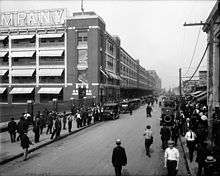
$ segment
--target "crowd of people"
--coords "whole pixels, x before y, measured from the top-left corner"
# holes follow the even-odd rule
[[[176,117],[172,125],[168,125],[161,123],[162,127],[160,131],[162,144],[162,149],[166,151],[168,147],[169,149],[169,141],[172,140],[174,146],[177,146],[179,136],[185,138],[187,149],[188,147],[188,155],[190,162],[193,162],[194,158],[194,154],[196,150],[196,154],[197,153],[195,161],[198,163],[198,167],[197,176],[201,176],[202,174],[202,170],[205,166],[205,159],[206,161],[208,154],[209,156],[209,151],[207,147],[208,127],[207,108],[206,104],[199,103],[194,101],[195,100],[187,100],[185,99],[181,101],[181,102],[178,107],[177,105]],[[205,170],[204,168],[204,172],[206,172]]]
[[[8,124],[8,132],[10,136],[11,142],[12,143],[19,141],[21,142],[21,146],[24,150],[24,160],[28,159],[27,158],[28,149],[32,143],[28,136],[28,131],[33,129],[34,137],[34,143],[40,142],[40,137],[44,132],[46,135],[50,135],[50,140],[60,138],[61,130],[66,130],[70,133],[72,132],[73,122],[76,122],[76,127],[79,128],[89,125],[93,122],[102,121],[103,119],[103,110],[99,105],[92,107],[83,107],[78,109],[74,106],[72,107],[71,112],[67,113],[64,111],[63,113],[59,113],[55,111],[49,111],[45,108],[42,112],[38,111],[36,115],[32,118],[28,112],[23,113],[17,123],[13,117]]]

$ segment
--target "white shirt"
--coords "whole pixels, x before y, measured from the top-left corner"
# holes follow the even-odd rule
[[[179,161],[179,152],[174,146],[172,149],[168,147],[169,148],[166,148],[164,157],[168,159],[166,160],[174,160]]]
[[[147,139],[151,139],[152,134],[152,130],[146,129],[144,135],[146,140]]]
[[[187,133],[186,131],[185,139],[188,141],[194,141],[196,137],[195,133],[192,131],[188,131]]]

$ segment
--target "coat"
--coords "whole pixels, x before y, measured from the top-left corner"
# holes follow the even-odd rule
[[[11,133],[15,133],[17,129],[17,123],[14,121],[10,121],[8,124],[8,132]]]
[[[165,127],[162,127],[160,132],[161,136],[161,139],[168,140],[169,140],[171,136],[171,132],[170,132],[169,128]]]
[[[24,149],[29,148],[30,144],[32,144],[29,139],[27,135],[23,133],[23,135],[22,133],[20,137],[21,141],[21,147]]]
[[[114,167],[121,166],[125,166],[127,163],[127,158],[126,153],[124,148],[120,146],[116,146],[113,150],[112,157],[112,163]]]
[[[205,162],[205,160],[208,154],[208,152],[205,146],[204,146],[200,144],[199,146],[198,144],[197,151],[197,155],[196,162],[199,163],[204,164]]]

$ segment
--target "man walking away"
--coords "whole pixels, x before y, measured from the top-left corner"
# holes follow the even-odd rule
[[[20,136],[21,142],[21,147],[23,148],[24,152],[24,161],[27,159],[28,149],[31,143],[31,145],[33,145],[31,141],[29,140],[29,136],[28,138],[26,131],[24,134],[23,132]]]
[[[147,117],[151,117],[151,114],[152,108],[148,103],[146,110]]]
[[[67,116],[65,110],[63,113],[63,130],[66,130],[66,128]]]
[[[161,138],[162,144],[162,148],[164,151],[167,147],[167,143],[171,136],[171,133],[168,127],[163,124],[163,126],[160,131]]]
[[[51,113],[48,115],[47,128],[46,134],[48,134],[48,131],[51,135],[52,134],[53,120],[53,114]]]
[[[14,118],[11,118],[11,120],[8,124],[8,131],[10,135],[11,141],[11,143],[15,142],[16,138],[16,134],[17,126],[16,121],[15,123]]]
[[[198,143],[197,150],[197,155],[196,162],[198,163],[198,167],[197,176],[201,176],[202,174],[202,169],[204,168],[205,164],[205,160],[208,154],[208,152],[206,148],[206,144],[204,143]]]
[[[122,165],[123,166],[125,166],[127,163],[127,158],[125,150],[122,146],[121,148],[121,143],[120,139],[118,139],[116,140],[116,144],[117,146],[113,149],[112,158],[112,163],[115,169],[115,172],[116,176],[121,176]]]
[[[171,128],[172,136],[171,134],[172,138],[173,142],[174,141],[176,147],[177,145],[177,143],[179,135],[179,129],[178,124],[176,124]]]
[[[185,137],[187,144],[187,145],[189,152],[189,157],[191,163],[193,160],[193,155],[195,148],[195,140],[196,136],[194,132],[190,129],[189,129],[188,133],[187,131]]]
[[[168,176],[176,176],[177,174],[179,162],[179,153],[178,148],[177,150],[174,146],[174,142],[172,141],[168,141],[168,146],[170,147],[166,148],[164,157],[165,159],[165,163],[164,167],[167,168],[168,174]]]
[[[35,133],[34,137],[35,143],[38,143],[39,142],[40,134],[40,118],[39,120],[38,116],[34,122],[33,129],[34,135]]]
[[[150,157],[151,157],[150,152],[150,145],[152,144],[153,140],[152,132],[151,127],[149,124],[148,127],[147,125],[144,133],[145,139],[145,143],[146,155]]]
[[[68,117],[68,129],[69,133],[70,133],[72,129],[72,125],[73,117],[72,112]]]

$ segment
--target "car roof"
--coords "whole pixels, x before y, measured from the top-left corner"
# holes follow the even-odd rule
[[[114,106],[118,105],[118,103],[106,103],[102,106]]]

